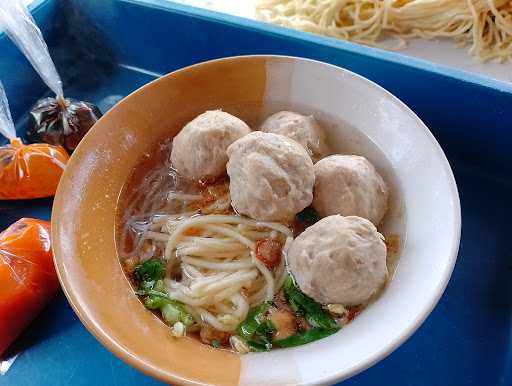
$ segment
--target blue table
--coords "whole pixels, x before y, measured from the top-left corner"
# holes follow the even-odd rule
[[[440,142],[452,165],[460,191],[463,222],[460,253],[452,278],[441,301],[421,328],[403,345],[382,362],[347,381],[343,385],[482,386],[512,386],[512,255],[509,236],[512,207],[509,203],[512,196],[512,86],[373,49],[313,36],[159,1],[93,0],[75,0],[66,2],[48,0],[35,3],[34,14],[47,39],[54,58],[64,80],[66,95],[97,103],[104,112],[123,96],[155,77],[186,65],[217,57],[255,53],[275,53],[310,57],[342,66],[370,78],[388,89],[410,106],[426,123]],[[63,295],[59,294],[36,320],[16,345],[22,352],[6,375],[0,377],[1,386],[128,385],[154,385],[158,382],[129,367],[108,352],[85,329],[74,314]],[[24,129],[26,113],[32,104],[47,91],[36,75],[4,35],[0,35],[0,78],[5,84],[20,134]],[[0,229],[4,228],[22,216],[50,218],[51,199],[26,202],[0,202]]]

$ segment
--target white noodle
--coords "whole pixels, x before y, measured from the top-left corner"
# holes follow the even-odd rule
[[[181,259],[184,263],[194,266],[216,270],[227,270],[229,271],[234,270],[245,269],[254,267],[254,263],[250,261],[241,261],[220,263],[210,262],[196,258],[188,256],[182,256]]]
[[[204,214],[209,214],[217,212],[223,212],[228,211],[231,205],[230,197],[231,196],[227,195],[223,197],[218,199],[212,204],[204,208],[200,211]]]
[[[187,274],[190,278],[202,278],[203,276],[200,272],[199,270],[192,266],[187,264],[182,264],[182,268],[183,272]]]
[[[228,276],[220,280],[214,282],[210,284],[208,284],[204,290],[209,293],[213,293],[235,285],[244,283],[249,280],[255,279],[258,274],[256,270],[251,270],[249,271],[241,271],[235,272]]]
[[[201,316],[202,320],[210,325],[219,331],[230,332],[232,331],[237,327],[227,326],[219,321],[215,316],[203,308],[197,307],[196,309],[199,313]]]
[[[192,256],[208,258],[212,259],[219,258],[224,258],[228,259],[240,256],[245,250],[235,250],[231,252],[220,252],[212,250],[209,250],[205,248],[191,247],[179,247],[176,251],[176,255],[179,256],[189,255]]]
[[[241,243],[245,245],[250,249],[253,250],[255,247],[255,243],[249,239],[243,236],[238,232],[234,230],[227,227],[219,226],[214,226],[210,225],[209,224],[208,229],[212,230],[220,234],[231,237],[237,240]]]
[[[218,303],[228,299],[240,292],[242,285],[237,285],[239,286],[232,286],[228,287],[214,295],[212,300],[216,303]]]
[[[254,306],[264,302],[266,294],[266,287],[262,287],[260,290],[251,296],[249,298],[249,304],[252,306]]]
[[[197,237],[192,237],[188,238],[184,237],[183,240],[189,241],[194,244],[199,244],[209,249],[218,249],[222,250],[231,249],[245,249],[243,245],[242,247],[239,243],[228,238],[223,239],[221,238],[216,238],[216,239],[205,237],[199,237],[195,236]]]
[[[146,237],[144,238],[155,240],[153,241],[167,242],[170,236],[168,234],[152,231],[147,231],[144,236]]]
[[[266,296],[265,300],[268,301],[272,300],[272,299],[274,295],[274,281],[273,277],[271,273],[267,268],[260,260],[256,258],[255,254],[251,251],[252,260],[255,265],[260,271],[265,279],[266,283],[267,283],[266,288]]]
[[[211,303],[211,299],[209,298],[193,298],[185,294],[181,291],[169,291],[169,296],[173,299],[177,300],[189,306],[196,307],[209,305]]]
[[[293,236],[293,232],[287,227],[281,224],[273,222],[256,222],[256,226],[259,227],[267,228],[278,231],[278,232],[282,233],[288,237],[292,237]]]
[[[167,197],[168,202],[169,201],[173,200],[192,201],[198,201],[204,198],[200,195],[186,194],[182,193],[170,192]]]
[[[220,272],[222,273],[217,273],[212,275],[206,276],[204,276],[198,279],[194,280],[194,282],[190,285],[190,289],[193,291],[197,291],[198,289],[203,287],[207,285],[208,284],[218,281],[232,274],[232,272]]]
[[[245,297],[240,294],[235,294],[230,298],[232,303],[235,306],[235,310],[234,315],[238,317],[240,320],[244,320],[246,317],[249,310],[249,305],[246,300]]]
[[[290,237],[288,237],[283,247],[281,252],[282,256],[278,267],[277,267],[275,275],[276,279],[275,284],[275,293],[277,293],[281,288],[286,278],[287,274],[286,267],[287,257],[287,253],[293,239]]]

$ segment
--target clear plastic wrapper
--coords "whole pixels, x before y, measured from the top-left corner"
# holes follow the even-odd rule
[[[27,218],[22,218],[8,228],[0,234],[0,357],[11,344],[46,305],[60,287],[53,263],[52,256],[50,233],[50,224],[46,221]]]
[[[39,100],[30,111],[29,127],[27,133],[30,140],[34,142],[45,142],[55,145],[62,145],[69,153],[74,150],[83,136],[102,115],[98,107],[90,103],[64,98],[62,82],[49,53],[48,48],[40,31],[27,9],[21,0],[11,0],[9,1],[0,1],[0,23],[5,25],[7,34],[23,53],[50,89],[55,93],[55,97],[47,97]]]
[[[14,125],[10,114],[7,99],[3,87],[0,81],[0,133],[10,140],[10,144],[0,147],[0,200],[39,198],[53,196],[56,190],[69,156],[63,147],[49,145],[45,143],[25,145],[16,136]]]
[[[27,133],[30,140],[34,142],[43,142],[62,145],[66,149],[71,152],[75,149],[82,138],[101,116],[100,110],[94,105],[87,102],[80,101],[65,98],[56,98],[46,98],[40,99],[30,111],[29,126]]]

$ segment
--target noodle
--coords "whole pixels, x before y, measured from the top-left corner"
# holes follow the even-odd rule
[[[237,248],[233,248],[233,250],[228,252],[215,251],[209,250],[205,248],[195,247],[191,246],[191,247],[180,248],[175,252],[179,257],[186,255],[192,255],[200,257],[218,259],[218,258],[225,259],[232,259],[236,257],[239,257],[241,252],[244,251]]]
[[[254,263],[250,261],[242,261],[234,262],[218,263],[210,262],[195,258],[186,256],[184,256],[180,259],[185,263],[195,266],[215,270],[232,270],[245,269],[254,267]]]
[[[236,215],[212,214],[196,214],[189,211],[182,214],[153,215],[142,234],[139,241],[150,241],[153,254],[160,250],[167,262],[169,276],[165,281],[169,297],[185,304],[199,323],[206,323],[215,329],[225,332],[232,332],[247,316],[250,305],[254,305],[256,300],[260,303],[266,300],[271,300],[282,285],[286,273],[284,257],[274,271],[270,271],[256,256],[256,241],[269,238],[284,240],[291,238],[292,231],[282,224],[269,222],[259,222]],[[192,195],[181,194],[168,196],[174,199],[188,200]],[[179,278],[176,280],[171,277],[179,273]]]
[[[231,272],[220,272],[222,273],[217,273],[209,276],[207,277],[201,275],[199,280],[194,281],[190,286],[190,287],[192,291],[196,291],[200,288],[205,286],[210,283],[217,281],[231,274]]]
[[[252,261],[253,263],[259,270],[265,279],[267,285],[266,286],[266,296],[265,300],[267,301],[271,301],[274,295],[274,278],[273,278],[271,273],[262,262],[257,259],[253,252],[251,252]]]
[[[195,309],[199,312],[203,321],[209,324],[216,329],[220,331],[228,332],[232,331],[237,327],[235,326],[227,326],[223,323],[222,323],[212,314],[206,310],[202,308],[199,307]]]
[[[210,294],[223,290],[227,288],[232,287],[239,285],[240,286],[253,279],[257,276],[257,271],[253,270],[249,271],[239,271],[232,274],[223,279],[210,284],[205,287],[203,291]]]
[[[234,315],[238,317],[239,319],[244,318],[247,314],[249,310],[249,305],[246,300],[243,296],[239,294],[234,294],[230,299],[233,304],[235,307]]]
[[[170,192],[167,197],[167,201],[173,200],[192,201],[197,201],[202,199],[202,196],[200,195],[184,194],[182,193]]]
[[[210,225],[207,229],[212,230],[217,233],[225,235],[237,240],[242,244],[246,246],[251,250],[255,248],[255,243],[249,239],[243,236],[238,232],[229,228],[229,227],[218,226],[214,226]]]
[[[166,234],[161,233],[152,231],[147,231],[144,235],[146,239],[151,239],[156,241],[167,242],[170,236]]]
[[[280,263],[276,271],[276,288],[281,288],[286,278],[286,271],[287,253],[293,239],[290,237],[288,237],[283,247],[282,251],[282,255]]]
[[[251,225],[256,228],[261,227],[266,227],[280,231],[284,228],[286,229],[286,236],[291,235],[291,231],[281,224],[275,223],[257,222],[253,220],[243,218],[239,216],[231,215],[221,215],[211,214],[213,215],[198,216],[187,219],[181,222],[172,234],[167,243],[165,250],[165,256],[166,260],[170,260],[172,257],[172,253],[176,248],[176,243],[183,232],[193,227],[203,227],[209,225],[211,230],[219,231],[219,228],[212,227],[212,224],[220,224],[224,223],[233,224],[240,224]],[[237,233],[226,228],[223,228],[221,232],[229,236],[233,236],[244,242],[249,248],[253,249],[254,245],[251,241]]]
[[[192,266],[187,264],[183,264],[182,267],[184,273],[190,277],[188,278],[198,278],[202,277],[202,275],[199,270]]]
[[[508,0],[259,0],[256,10],[257,17],[262,20],[283,26],[374,46],[379,44],[379,38],[389,36],[398,39],[398,48],[404,47],[406,39],[419,38],[425,39],[444,38],[454,39],[460,46],[469,45],[469,53],[484,61],[492,59],[503,61],[510,60],[512,56],[512,2]]]

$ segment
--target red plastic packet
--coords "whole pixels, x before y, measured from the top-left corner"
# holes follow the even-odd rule
[[[8,347],[44,307],[60,287],[53,264],[50,235],[50,224],[45,221],[27,218],[22,218],[0,234],[0,355],[4,352]]]

